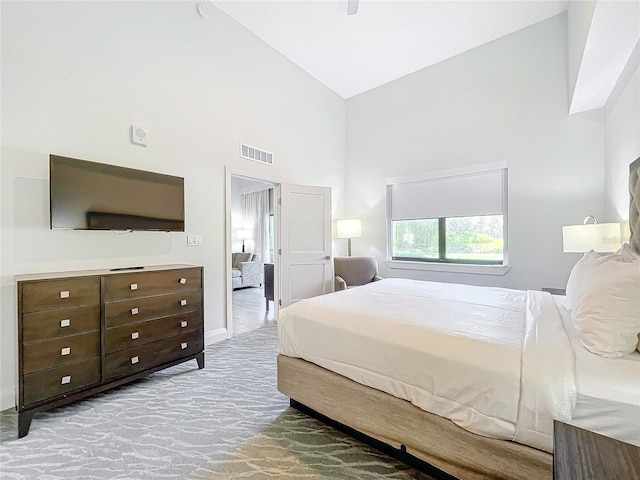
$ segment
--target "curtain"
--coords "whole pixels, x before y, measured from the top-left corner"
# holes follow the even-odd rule
[[[243,194],[244,220],[244,228],[250,230],[252,235],[248,245],[250,252],[260,255],[260,261],[265,262],[270,261],[269,254],[269,214],[270,210],[269,203],[269,189],[265,190]]]

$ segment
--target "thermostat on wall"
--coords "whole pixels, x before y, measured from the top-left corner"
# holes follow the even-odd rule
[[[132,125],[130,128],[130,139],[133,144],[139,144],[137,145],[147,146],[148,142],[148,130],[142,127]]]

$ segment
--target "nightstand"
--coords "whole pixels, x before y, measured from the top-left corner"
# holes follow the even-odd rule
[[[544,287],[540,289],[553,295],[566,295],[566,291],[565,289],[553,288]]]
[[[554,480],[593,480],[636,479],[640,478],[640,447],[620,441],[580,428],[555,420],[554,425],[554,455],[553,460]]]

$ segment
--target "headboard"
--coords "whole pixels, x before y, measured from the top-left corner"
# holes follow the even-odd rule
[[[630,243],[639,253],[640,251],[640,246],[639,242],[640,232],[640,157],[630,164],[629,188],[630,190],[630,202],[629,213]]]

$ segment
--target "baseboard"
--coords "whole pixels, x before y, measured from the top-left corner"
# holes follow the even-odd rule
[[[205,345],[214,344],[227,339],[228,337],[226,328],[220,328],[209,332],[205,336]]]

